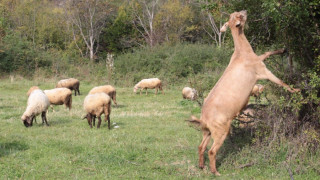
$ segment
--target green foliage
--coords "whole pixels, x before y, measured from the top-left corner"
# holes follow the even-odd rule
[[[119,55],[115,58],[115,70],[116,78],[121,79],[129,79],[135,83],[145,78],[149,78],[152,76],[156,76],[164,80],[169,84],[176,83],[185,83],[189,77],[193,75],[202,74],[209,74],[218,69],[221,73],[221,67],[225,66],[228,63],[231,52],[225,49],[213,48],[212,46],[197,44],[179,44],[174,46],[167,45],[154,48],[147,47],[144,49],[138,49],[132,53],[128,53]],[[213,84],[208,85],[213,87]]]
[[[134,40],[138,40],[135,37],[137,32],[136,31],[133,26],[132,21],[132,15],[131,15],[129,10],[128,9],[128,3],[127,5],[126,3],[121,5],[118,9],[115,19],[108,23],[106,28],[104,28],[102,35],[102,44],[107,47],[107,51],[116,53],[121,52],[129,48],[136,46],[136,43],[134,43]]]
[[[169,0],[163,4],[160,8],[159,12],[156,14],[154,22],[155,26],[155,30],[157,33],[158,38],[157,36],[159,42],[163,42],[165,41],[173,43],[179,42],[182,38],[183,35],[191,25],[193,18],[194,15],[191,9],[188,4],[184,4],[179,0]]]
[[[34,48],[30,42],[22,38],[22,39],[14,35],[7,35],[4,39],[2,44],[0,44],[0,49],[4,50],[0,54],[0,69],[5,72],[9,73],[18,71],[24,75],[33,75],[33,71],[37,68],[46,67],[50,66],[51,64],[47,57],[47,53]]]

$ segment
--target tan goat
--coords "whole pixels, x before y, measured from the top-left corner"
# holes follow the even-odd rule
[[[199,153],[199,167],[204,169],[204,154],[206,147],[210,140],[210,136],[213,138],[214,142],[208,153],[210,164],[210,171],[216,175],[220,175],[216,168],[216,155],[218,151],[223,143],[229,132],[231,122],[240,111],[246,104],[251,92],[251,91],[257,80],[262,79],[267,79],[281,86],[285,87],[288,91],[293,92],[300,91],[297,89],[293,89],[279,79],[268,70],[263,62],[267,58],[271,55],[284,53],[284,50],[279,50],[265,53],[259,56],[255,54],[250,44],[244,34],[244,27],[247,17],[247,12],[244,11],[232,13],[228,22],[221,28],[221,32],[226,31],[227,27],[230,27],[234,42],[235,50],[232,56],[229,64],[219,80],[208,95],[203,105],[200,120],[193,116],[191,122],[200,123],[202,128],[203,138],[201,143],[198,149]]]

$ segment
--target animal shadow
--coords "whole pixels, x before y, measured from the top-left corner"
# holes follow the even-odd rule
[[[29,147],[29,146],[23,142],[22,141],[18,141],[14,140],[15,141],[8,142],[0,142],[0,157],[6,156],[12,153],[19,151],[24,151],[30,148]],[[3,138],[0,139],[2,141],[3,141]]]

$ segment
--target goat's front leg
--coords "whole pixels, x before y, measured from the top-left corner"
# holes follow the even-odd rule
[[[281,54],[285,52],[285,49],[281,49],[279,50],[266,52],[263,54],[259,56],[259,58],[262,62],[263,61],[269,57],[269,56],[274,55]]]
[[[299,89],[291,88],[291,87],[278,78],[271,72],[267,69],[266,68],[265,74],[266,72],[265,76],[266,74],[266,78],[275,83],[281,86],[286,88],[289,92],[294,93],[294,92],[298,92],[301,90]]]

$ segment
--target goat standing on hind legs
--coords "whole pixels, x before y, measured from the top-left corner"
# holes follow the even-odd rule
[[[263,62],[267,58],[272,55],[284,53],[284,50],[280,50],[264,53],[263,55],[257,56],[254,52],[250,44],[244,34],[244,27],[247,17],[247,12],[244,11],[232,13],[228,22],[221,28],[221,32],[226,31],[227,27],[230,27],[234,42],[235,50],[228,66],[219,80],[207,96],[203,105],[200,120],[193,116],[192,116],[190,121],[201,125],[203,134],[203,138],[198,150],[199,152],[199,167],[204,169],[204,154],[206,147],[210,140],[210,136],[213,138],[214,142],[208,153],[210,164],[210,168],[211,172],[218,176],[220,175],[216,168],[216,155],[223,143],[229,132],[230,126],[232,121],[245,105],[246,105],[252,89],[258,79],[267,79],[279,85],[284,87],[291,92],[298,92],[300,89],[293,89],[279,79],[268,70]]]

